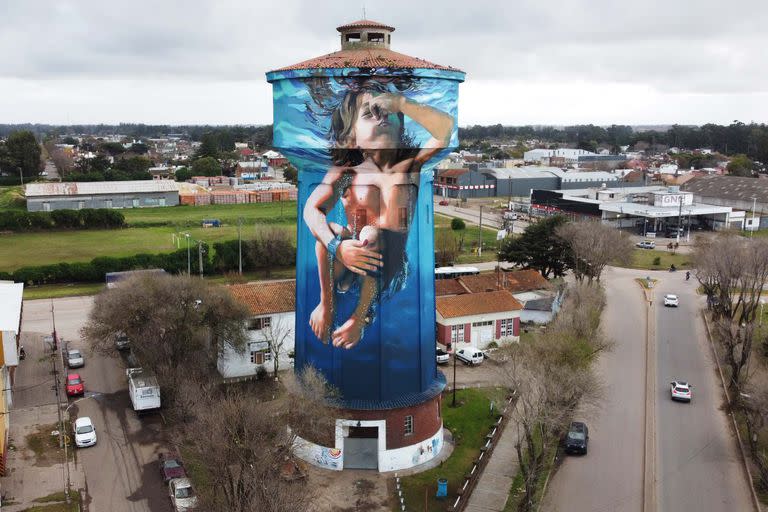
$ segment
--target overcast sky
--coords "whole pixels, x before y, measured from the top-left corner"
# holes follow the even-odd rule
[[[391,49],[467,71],[467,80],[460,88],[460,124],[626,124],[768,122],[768,3],[764,0],[648,0],[632,3],[615,0],[481,0],[320,2],[316,0],[165,0],[118,2],[111,0],[0,0],[0,123],[40,122],[57,124],[134,122],[180,124],[264,124],[272,121],[271,88],[266,82],[264,72],[340,49],[336,26],[361,18],[364,3],[368,18],[396,26]]]

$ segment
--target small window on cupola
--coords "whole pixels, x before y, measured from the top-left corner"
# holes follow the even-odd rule
[[[345,35],[345,37],[347,42],[360,42],[361,40],[361,34],[359,33],[349,33]]]
[[[384,43],[385,39],[383,33],[368,33],[368,40],[369,42],[380,43]]]

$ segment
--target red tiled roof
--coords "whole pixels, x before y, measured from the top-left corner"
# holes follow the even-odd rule
[[[279,71],[326,68],[374,68],[385,67],[415,69],[435,69],[453,71],[460,71],[456,68],[435,64],[419,58],[409,56],[384,48],[372,48],[365,48],[342,50],[278,69],[272,71]]]
[[[467,173],[470,170],[466,169],[448,169],[438,173],[439,178],[440,177],[457,177]]]
[[[528,291],[545,289],[550,287],[550,283],[537,271],[532,269],[522,270],[505,273],[509,283],[505,288],[514,293]]]
[[[437,296],[456,295],[469,293],[465,287],[461,285],[458,279],[440,279],[435,281],[435,295]]]
[[[462,285],[472,293],[484,292],[503,289],[513,293],[517,293],[548,288],[549,284],[547,280],[541,276],[541,274],[534,270],[522,270],[518,271],[497,273],[487,273],[476,275],[463,276],[457,279]]]
[[[503,291],[497,291],[450,296],[440,297],[436,297],[436,308],[438,313],[444,318],[452,318],[520,310],[524,307],[514,298],[510,292],[501,290]]]
[[[337,27],[337,31],[341,32],[349,29],[362,28],[379,28],[391,31],[395,31],[395,28],[375,21],[363,19],[356,21]]]
[[[295,280],[252,283],[232,285],[228,286],[228,288],[235,299],[247,306],[252,315],[262,315],[276,313],[290,312],[295,311],[295,299],[296,291]]]

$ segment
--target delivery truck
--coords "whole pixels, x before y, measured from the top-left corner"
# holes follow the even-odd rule
[[[126,373],[128,378],[130,398],[134,411],[141,414],[158,410],[161,406],[161,401],[160,388],[156,377],[150,373],[139,367],[140,368],[127,368]]]

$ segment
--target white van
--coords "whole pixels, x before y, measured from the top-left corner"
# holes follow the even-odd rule
[[[132,405],[134,410],[138,413],[153,411],[159,409],[161,406],[160,388],[156,377],[146,372],[141,368],[129,368],[125,370],[129,383],[129,392]]]
[[[478,349],[471,347],[463,348],[457,351],[455,356],[464,363],[468,365],[476,365],[482,363],[484,359],[484,353]]]

